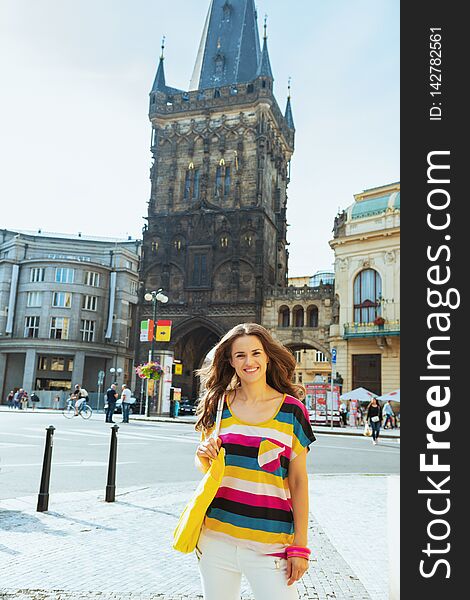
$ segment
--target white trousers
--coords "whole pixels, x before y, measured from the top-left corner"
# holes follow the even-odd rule
[[[246,577],[251,587],[255,600],[298,600],[298,595],[295,582],[291,587],[287,585],[286,567],[287,560],[260,554],[250,549],[244,548],[212,538],[202,532],[197,545],[196,551],[204,596],[204,600],[240,600],[240,590],[242,573]]]

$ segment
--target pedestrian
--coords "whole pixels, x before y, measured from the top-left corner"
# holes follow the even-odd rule
[[[23,390],[20,398],[21,408],[21,409],[26,411],[28,407],[28,400],[29,400],[27,392],[24,390]]]
[[[358,426],[362,426],[364,425],[363,416],[363,411],[361,406],[360,403],[358,403],[357,408],[357,424]]]
[[[13,408],[18,410],[22,407],[20,405],[20,401],[23,391],[23,389],[21,388],[19,389],[18,389],[14,395],[13,402]]]
[[[340,405],[340,414],[342,421],[343,426],[347,426],[347,407],[343,400]]]
[[[114,421],[112,420],[114,413],[118,396],[116,389],[116,384],[113,383],[106,391],[106,398],[107,404],[105,416],[105,423],[114,423]]]
[[[33,411],[35,410],[36,404],[36,403],[40,402],[40,399],[34,391],[33,391],[30,397],[32,404]]]
[[[13,405],[14,399],[15,394],[13,390],[8,394],[7,399],[7,403],[8,407],[10,410],[13,409]]]
[[[367,408],[366,419],[370,425],[372,430],[372,434],[373,444],[376,445],[378,441],[382,419],[382,408],[380,404],[374,396]]]
[[[297,398],[305,396],[303,386],[292,383],[296,362],[292,354],[263,327],[252,322],[234,326],[215,347],[212,362],[197,372],[201,379],[205,393],[198,405],[196,429],[201,432],[202,440],[196,451],[196,462],[203,472],[209,468],[210,461],[216,457],[222,445],[225,450],[225,471],[221,484],[206,514],[196,550],[205,600],[239,599],[242,573],[248,579],[256,600],[292,600],[298,598],[295,584],[307,570],[310,551],[307,547],[308,503],[308,480],[306,466],[307,448],[315,440],[306,406]],[[221,396],[224,403],[218,440],[210,436],[214,428],[216,412]]]
[[[121,393],[122,409],[122,423],[129,423],[129,415],[131,400],[132,395],[130,390],[126,384],[123,384]]]
[[[385,417],[384,426],[383,424],[384,429],[391,428],[389,429],[393,429],[395,428],[394,419],[394,412],[390,402],[390,400],[388,400],[385,404],[383,410]],[[386,427],[388,423],[390,423],[390,427]]]
[[[60,397],[59,395],[55,395],[53,399],[54,404],[53,407],[54,410],[59,409]]]

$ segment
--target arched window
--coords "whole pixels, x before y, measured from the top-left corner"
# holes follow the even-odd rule
[[[365,269],[358,274],[354,281],[354,322],[359,323],[369,323],[374,321],[376,317],[380,315],[381,311],[380,306],[380,299],[382,291],[381,277],[374,269]]]
[[[302,306],[295,306],[293,309],[293,326],[296,327],[304,327],[304,310]]]
[[[289,327],[290,323],[290,311],[288,306],[281,306],[279,310],[278,321],[278,326],[281,327]]]
[[[317,306],[313,305],[308,307],[307,312],[307,326],[313,328],[319,327],[318,326],[318,310]]]

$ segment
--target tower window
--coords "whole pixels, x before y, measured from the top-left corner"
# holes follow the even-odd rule
[[[220,91],[219,89],[215,89],[214,94],[214,98],[220,98]],[[216,75],[217,73],[217,63],[216,65]]]
[[[207,254],[194,254],[193,259],[193,265],[191,276],[191,282],[193,286],[203,286],[207,285],[208,281],[207,260]]]
[[[181,240],[177,239],[178,240],[174,240],[173,245],[176,251],[177,251],[181,250],[182,244]]]
[[[222,236],[220,239],[220,246],[223,248],[227,248],[228,246],[229,241],[227,236]]]
[[[191,198],[196,200],[199,196],[199,191],[200,173],[199,169],[195,169],[191,162],[190,168],[187,169],[185,177],[184,190],[184,199],[187,200]]]
[[[254,92],[254,88],[253,84],[248,84],[247,87],[247,94],[250,94]]]
[[[230,171],[230,167],[226,165],[225,169],[224,188],[224,196],[228,195],[230,191],[231,180]]]
[[[216,197],[221,195],[222,181],[222,167],[219,165],[216,170],[215,187],[215,193]]]
[[[159,247],[159,243],[157,241],[153,241],[151,244],[151,248],[152,252],[157,252]]]

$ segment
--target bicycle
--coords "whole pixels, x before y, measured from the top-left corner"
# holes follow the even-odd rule
[[[78,409],[78,415],[76,414],[75,409],[75,400],[68,400],[67,405],[62,412],[63,416],[71,420],[75,416],[79,415],[84,419],[88,419],[92,416],[93,412],[91,408],[87,403],[85,399],[82,401]]]

